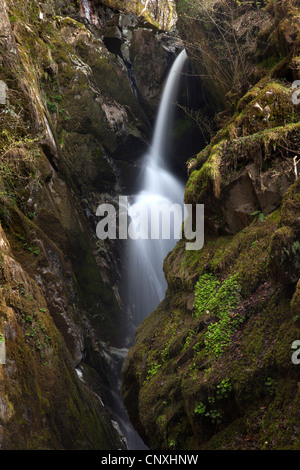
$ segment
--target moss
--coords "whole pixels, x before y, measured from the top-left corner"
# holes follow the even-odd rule
[[[299,257],[300,253],[300,245],[292,229],[287,226],[285,226],[278,229],[273,235],[271,239],[268,255],[268,268],[274,280],[283,284],[296,282],[298,280],[298,276],[300,265],[300,261]]]
[[[286,225],[292,227],[297,227],[298,222],[297,221],[300,214],[300,181],[298,178],[293,185],[288,189],[283,199],[282,208],[279,215],[279,219],[280,225]]]
[[[216,198],[220,197],[220,175],[219,171],[221,154],[222,154],[223,142],[221,142],[210,148],[210,156],[205,162],[200,169],[193,171],[186,185],[185,200],[187,204],[194,202],[195,198],[199,201],[203,200],[204,195],[211,187],[213,184],[213,191]],[[201,157],[199,154],[198,161]]]
[[[250,134],[264,128],[277,127],[284,123],[297,122],[299,118],[296,113],[290,96],[290,89],[282,84],[274,82],[267,82],[267,84],[264,83],[260,86],[256,85],[255,89],[250,91],[239,104],[239,109],[244,109],[238,117],[235,123],[236,126],[242,128],[243,135]],[[270,110],[267,116],[264,115],[262,111],[256,111],[255,105],[258,104],[263,111],[268,106]]]
[[[294,321],[296,327],[298,328],[300,324],[300,281],[298,280],[297,284],[293,297],[291,301],[291,309],[293,317],[293,321]]]
[[[196,197],[198,201],[201,201],[204,193],[210,189],[212,185],[212,178],[213,176],[212,169],[209,163],[204,163],[201,169],[193,171],[190,177],[186,186],[185,195],[185,204],[192,204]]]

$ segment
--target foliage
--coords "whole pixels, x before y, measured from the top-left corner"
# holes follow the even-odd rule
[[[47,108],[48,106],[49,111],[53,112],[57,112],[58,108],[58,107],[57,103],[49,102],[48,100],[47,104]]]
[[[191,329],[190,329],[187,336],[185,340],[185,344],[184,345],[183,350],[186,350],[189,346],[193,340],[195,336],[195,331]]]
[[[219,357],[230,343],[230,339],[232,334],[239,325],[243,319],[233,313],[236,308],[239,304],[241,300],[241,288],[238,279],[238,275],[234,275],[224,280],[222,284],[211,274],[204,274],[195,285],[195,300],[194,304],[195,312],[195,317],[197,318],[204,314],[210,314],[218,320],[209,325],[205,334],[204,334],[206,350],[207,354],[212,354],[216,357]]]
[[[221,413],[218,410],[214,409],[209,409],[208,411],[206,405],[202,402],[200,402],[199,405],[197,405],[194,411],[195,414],[209,418],[210,418],[211,422],[214,423],[220,424],[222,421],[222,417]]]
[[[165,362],[168,358],[168,352],[170,344],[170,342],[167,342],[165,347],[163,351],[162,352],[161,356],[162,362]]]
[[[194,413],[200,415],[204,415],[206,411],[206,404],[205,406],[203,402],[200,402],[196,407],[194,411]]]
[[[154,376],[158,371],[161,366],[161,364],[159,364],[156,362],[151,362],[148,368],[148,371],[146,379],[147,380]]]
[[[277,383],[275,380],[270,377],[268,377],[265,382],[265,384],[270,395],[274,395],[276,393]]]
[[[214,312],[215,306],[215,294],[221,283],[211,274],[205,274],[201,276],[195,286],[195,300],[194,302],[195,314],[196,319],[206,313]]]
[[[213,315],[221,318],[224,314],[226,312],[233,310],[240,303],[240,286],[238,282],[238,275],[234,275],[229,278],[224,280],[222,284],[211,274],[204,274],[199,279],[195,286],[195,296],[194,307],[196,311],[195,316],[197,319],[205,313]]]
[[[217,387],[216,396],[217,400],[224,399],[222,398],[227,398],[232,390],[232,386],[229,379],[228,378],[223,380],[222,381]]]
[[[265,216],[263,212],[259,210],[255,211],[251,214],[251,215],[255,217],[255,220],[259,222],[263,222],[265,218]]]
[[[208,411],[205,416],[209,417],[212,423],[215,423],[220,424],[222,421],[222,416],[220,412],[215,409],[212,409]]]
[[[221,400],[225,398],[228,398],[229,394],[232,390],[232,386],[230,382],[229,378],[227,378],[222,380],[220,384],[217,385],[216,390],[216,396],[209,396],[207,400],[208,401],[208,405],[202,402],[197,405],[194,410],[194,414],[205,417],[209,418],[212,423],[220,424],[222,421],[222,416],[221,412],[214,408],[209,408],[209,405],[213,405],[217,400]]]

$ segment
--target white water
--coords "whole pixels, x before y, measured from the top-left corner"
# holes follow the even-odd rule
[[[99,25],[99,17],[97,12],[90,1],[91,0],[80,0],[81,13],[82,15],[90,24]]]
[[[178,56],[173,65],[169,74],[164,90],[156,123],[151,152],[151,165],[158,164],[162,164],[165,153],[165,149],[168,142],[167,134],[172,124],[173,111],[174,107],[174,101],[176,98],[180,81],[182,69],[187,59],[186,51],[184,49]],[[150,185],[146,183],[147,188]]]
[[[167,168],[167,164],[165,157],[169,139],[169,130],[172,125],[176,99],[182,70],[187,58],[184,49],[176,59],[169,73],[163,94],[155,127],[152,145],[149,154],[145,156],[145,171],[142,189],[135,199],[134,203],[141,204],[150,210],[152,205],[166,203],[170,208],[172,204],[179,204],[183,207],[184,186]],[[171,239],[142,239],[130,240],[128,257],[129,297],[131,303],[133,326],[137,326],[157,307],[164,297],[167,286],[162,267],[164,259],[177,243],[176,234],[172,234]],[[138,221],[139,217],[132,215],[132,223],[137,220],[135,232],[139,233]]]
[[[92,18],[90,5],[89,0],[81,0],[81,4],[84,14],[85,18],[87,19],[89,23],[92,23]]]

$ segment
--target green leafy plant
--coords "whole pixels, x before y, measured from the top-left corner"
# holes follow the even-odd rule
[[[169,442],[169,447],[171,448],[175,448],[176,444],[175,440],[173,439],[172,438]]]
[[[216,396],[217,400],[224,399],[222,398],[227,398],[232,390],[232,386],[229,379],[228,378],[223,380],[222,381],[218,386],[217,384]]]
[[[205,314],[216,317],[216,321],[208,326],[206,333],[204,335],[205,346],[207,354],[212,354],[216,357],[219,357],[230,343],[232,334],[244,319],[234,313],[241,300],[241,288],[238,279],[238,275],[236,274],[226,279],[221,283],[211,274],[206,274],[200,277],[195,287],[195,299],[194,303],[195,313],[194,315],[196,319]]]
[[[198,342],[193,346],[193,350],[197,353],[195,354],[199,354],[200,353],[202,348],[202,344],[199,342]]]
[[[214,409],[210,410],[205,414],[205,416],[210,418],[211,422],[214,423],[220,424],[222,421],[222,417],[221,413]]]
[[[26,242],[23,244],[23,248],[27,250],[36,256],[38,256],[40,254],[40,250],[38,248],[34,248],[30,246],[28,246]]]
[[[215,307],[214,302],[214,298],[217,290],[220,286],[220,282],[211,274],[203,274],[199,279],[195,286],[195,298],[194,302],[195,314],[194,313],[195,318],[199,318],[201,316],[206,313],[213,313]]]
[[[156,362],[151,362],[148,368],[146,380],[147,380],[153,377],[158,371],[161,366],[161,364],[159,364]]]
[[[300,243],[298,240],[294,242],[291,247],[291,251],[294,256],[296,255],[298,250],[300,250]]]
[[[197,375],[199,371],[199,370],[195,362],[191,364],[188,367],[189,375],[194,379],[192,380],[196,380]]]
[[[265,216],[263,212],[259,210],[255,211],[251,214],[251,215],[255,217],[255,219],[254,220],[259,222],[263,222],[265,218]]]
[[[275,380],[270,377],[268,377],[265,382],[265,384],[270,395],[274,395],[276,393],[277,383]]]
[[[57,112],[58,108],[58,107],[57,103],[49,102],[48,100],[47,105],[47,106],[49,110],[50,111],[54,113]]]
[[[161,354],[162,363],[163,362],[165,362],[168,358],[168,354],[170,343],[171,342],[167,342],[165,347]]]
[[[13,15],[9,15],[9,19],[11,23],[14,23],[18,21],[18,18],[17,17]]]
[[[194,411],[195,414],[209,418],[212,423],[215,423],[220,424],[222,421],[222,416],[220,412],[215,409],[209,409],[208,411],[206,405],[202,402],[200,402],[196,407]]]
[[[185,340],[185,344],[184,345],[183,350],[187,349],[189,345],[190,345],[193,340],[195,336],[195,331],[190,329],[188,333],[188,335]]]
[[[200,402],[195,408],[194,413],[198,415],[205,415],[206,409],[206,405],[202,402]]]

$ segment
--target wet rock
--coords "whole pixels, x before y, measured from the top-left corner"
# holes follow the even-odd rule
[[[180,46],[180,41],[175,37],[170,34],[160,32],[156,27],[149,23],[140,19],[137,15],[130,13],[117,13],[106,24],[103,40],[108,49],[116,55],[120,56],[127,66],[133,85],[136,89],[140,103],[149,117],[153,120],[161,94],[162,87],[168,68],[173,61],[177,51]]]
[[[144,107],[151,116],[153,117],[157,109],[161,93],[161,88],[167,69],[167,60],[165,55],[156,38],[150,30],[144,29],[139,29],[134,31],[132,41],[130,47],[130,54],[132,65],[133,76],[141,99]]]
[[[117,55],[121,55],[122,38],[122,34],[118,26],[110,26],[108,29],[107,27],[103,39],[106,46],[110,51]]]

